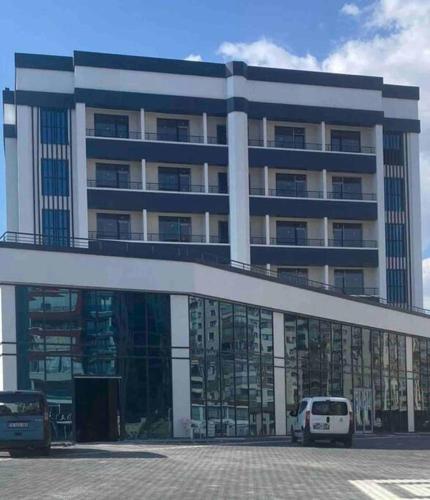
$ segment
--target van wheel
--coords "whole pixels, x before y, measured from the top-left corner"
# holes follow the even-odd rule
[[[303,434],[303,440],[302,442],[303,446],[311,446],[313,442],[312,438],[309,431],[304,431]]]
[[[291,427],[291,439],[292,443],[297,443],[298,439],[294,432],[294,430],[292,426]]]
[[[347,437],[349,438],[344,439],[344,444],[345,448],[351,448],[352,446],[352,437]]]

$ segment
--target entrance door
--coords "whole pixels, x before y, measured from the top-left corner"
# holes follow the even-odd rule
[[[373,432],[373,406],[372,389],[368,388],[354,388],[354,412],[355,432]]]
[[[114,441],[119,440],[119,399],[118,395],[119,389],[119,378],[79,377],[74,378],[75,410],[75,434],[77,442]]]

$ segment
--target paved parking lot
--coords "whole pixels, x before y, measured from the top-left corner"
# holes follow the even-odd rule
[[[12,459],[6,454],[0,453],[0,499],[128,499],[141,498],[182,500],[190,498],[219,499],[253,498],[264,499],[282,498],[309,499],[367,499],[430,498],[430,436],[408,435],[357,437],[353,449],[335,448],[323,445],[308,448],[292,445],[289,441],[278,439],[261,441],[221,442],[206,444],[154,443],[131,443],[80,445],[54,448],[49,458],[30,458]]]

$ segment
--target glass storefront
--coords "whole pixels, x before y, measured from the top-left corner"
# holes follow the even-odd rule
[[[46,393],[49,405],[53,440],[73,439],[73,401],[74,381],[75,377],[116,377],[119,381],[120,420],[121,424],[120,435],[125,438],[166,437],[172,436],[170,300],[169,295],[161,294],[92,290],[80,290],[53,288],[16,287],[18,374],[18,388],[41,390]]]
[[[247,436],[274,435],[275,431],[274,395],[273,334],[273,324],[272,312],[264,309],[244,305],[194,297],[189,298],[190,330],[191,398],[191,422],[194,437]]]

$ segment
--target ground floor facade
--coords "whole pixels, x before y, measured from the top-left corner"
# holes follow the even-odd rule
[[[53,440],[95,441],[123,439],[240,437],[286,435],[292,426],[289,412],[295,408],[302,397],[326,395],[347,397],[353,401],[355,432],[401,432],[430,430],[430,341],[427,337],[367,326],[365,317],[359,324],[289,311],[277,309],[201,295],[114,289],[21,285],[1,286],[2,320],[1,389],[37,389],[46,393],[49,405]]]

